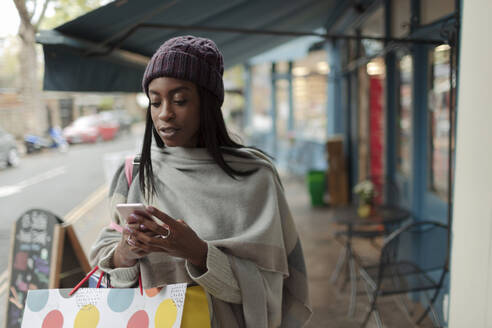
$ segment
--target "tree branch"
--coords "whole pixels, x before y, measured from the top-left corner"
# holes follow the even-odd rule
[[[41,13],[37,21],[34,25],[36,31],[37,31],[45,15],[47,9],[48,3],[51,1],[49,0],[45,0]]]
[[[24,23],[25,24],[31,24],[30,17],[30,15],[27,9],[25,2],[25,0],[14,0],[14,3],[16,7],[20,18]]]
[[[32,1],[34,2],[34,7],[31,13],[30,14],[30,19],[29,19],[32,23],[32,20],[35,14],[38,2],[39,1],[34,0],[36,1]]]

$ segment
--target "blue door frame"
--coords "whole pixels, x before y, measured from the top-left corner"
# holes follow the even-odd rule
[[[428,181],[429,165],[428,151],[429,147],[428,120],[428,89],[429,55],[433,48],[425,45],[414,45],[411,51],[413,62],[413,94],[412,99],[413,103],[412,124],[412,151],[411,158],[412,164],[411,177],[405,177],[397,173],[397,179],[400,189],[405,195],[408,191],[409,199],[403,198],[403,205],[408,206],[411,210],[417,220],[428,219],[438,221],[443,223],[447,223],[447,202],[438,197],[435,193],[430,190]],[[396,171],[396,167],[391,169]]]

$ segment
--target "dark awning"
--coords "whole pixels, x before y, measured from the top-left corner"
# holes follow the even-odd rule
[[[191,34],[213,39],[224,54],[226,68],[245,61],[249,58],[291,40],[303,33],[309,34],[326,23],[337,0],[298,0],[294,1],[276,0],[265,1],[261,0],[210,0],[206,1],[196,0],[118,0],[49,31],[40,31],[36,40],[43,45],[45,60],[44,90],[76,91],[97,91],[108,92],[112,91],[135,92],[141,91],[141,77],[147,61],[162,42],[176,35]],[[297,31],[299,35],[273,35],[269,33],[261,34],[265,31]]]

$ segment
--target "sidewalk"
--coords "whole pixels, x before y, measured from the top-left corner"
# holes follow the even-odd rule
[[[328,207],[322,208],[311,208],[307,189],[302,179],[293,177],[284,177],[283,181],[287,198],[301,239],[307,266],[311,302],[314,312],[309,328],[327,327],[342,328],[352,328],[359,327],[365,316],[369,304],[362,282],[359,283],[355,318],[347,317],[349,301],[349,286],[343,291],[338,290],[343,281],[340,277],[336,286],[330,283],[330,276],[335,267],[342,246],[333,239],[333,232],[342,228],[330,222],[330,217],[336,214],[336,210]],[[408,328],[416,326],[408,319],[406,312],[399,308],[393,297],[379,299],[378,304],[385,327]],[[378,261],[379,252],[368,242],[353,240],[354,249],[366,260],[373,261]],[[420,327],[432,327],[430,320],[426,319]],[[372,317],[367,326],[368,328],[377,327]]]
[[[287,198],[301,238],[307,266],[310,291],[311,304],[314,310],[314,315],[308,327],[313,328],[324,327],[345,328],[360,327],[368,305],[368,300],[364,293],[362,284],[357,288],[360,292],[357,301],[356,316],[348,319],[347,315],[349,300],[349,288],[343,291],[339,291],[339,287],[331,284],[329,278],[337,260],[341,247],[332,237],[333,231],[338,228],[330,222],[330,218],[336,211],[328,207],[324,208],[311,208],[307,191],[302,179],[290,176],[283,176],[283,182]],[[109,212],[106,198],[104,198],[74,224],[74,228],[86,254],[89,255],[90,249],[101,228],[109,223]],[[414,326],[408,319],[405,313],[397,305],[392,298],[383,298],[378,302],[385,327],[409,328]],[[364,258],[377,259],[378,253],[371,245],[353,241],[356,250],[361,252]],[[421,327],[431,327],[430,320],[426,319]],[[376,326],[371,318],[367,327],[371,328]]]

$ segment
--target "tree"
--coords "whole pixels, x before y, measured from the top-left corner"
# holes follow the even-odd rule
[[[62,24],[86,13],[107,3],[112,0],[50,0],[54,10],[54,15],[45,17],[40,26],[41,29],[51,29],[56,27]]]
[[[29,133],[42,134],[43,130],[47,126],[46,122],[47,118],[41,91],[41,86],[38,76],[39,68],[37,62],[37,53],[36,49],[35,36],[40,28],[46,29],[50,29],[102,5],[110,1],[108,0],[13,0],[17,9],[20,19],[20,24],[18,34],[21,44],[19,53],[20,79],[20,89],[25,105],[23,116],[25,124],[25,131]],[[47,8],[50,3],[54,6],[54,15],[46,17]]]
[[[35,18],[36,9],[38,2],[37,0],[14,0],[20,19],[20,24],[18,34],[21,44],[19,55],[21,85],[20,89],[25,105],[23,118],[25,123],[25,131],[31,133],[42,134],[42,130],[46,125],[46,117],[42,99],[41,88],[37,76],[38,69],[35,39],[36,33],[45,15],[50,0],[44,0],[40,14]]]

